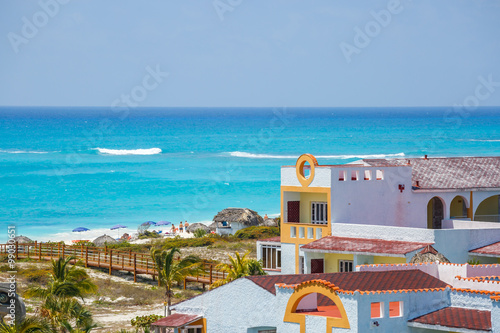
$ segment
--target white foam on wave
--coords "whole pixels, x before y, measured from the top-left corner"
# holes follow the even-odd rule
[[[159,148],[139,149],[113,149],[99,148],[95,148],[100,154],[109,155],[152,155],[161,154],[162,152],[163,151]]]
[[[365,155],[361,154],[355,155],[357,154],[349,155],[316,155],[315,158],[334,159],[341,159],[364,158],[386,158],[403,157],[406,155],[403,153],[398,153],[394,154],[367,154]],[[235,151],[229,153],[230,156],[235,157],[245,158],[262,159],[295,159],[299,157],[299,155],[282,155],[260,154],[256,154],[244,152]]]
[[[470,139],[468,140],[465,141],[478,142],[500,142],[500,139]]]
[[[20,154],[47,154],[52,152],[44,151],[38,151],[20,150],[4,150],[0,149],[0,153]]]

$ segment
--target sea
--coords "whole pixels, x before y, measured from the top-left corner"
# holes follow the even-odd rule
[[[18,235],[24,235],[39,241],[91,239],[106,233],[116,238],[124,232],[133,233],[145,221],[170,221],[176,225],[181,221],[209,223],[220,210],[229,207],[245,207],[271,217],[278,216],[280,211],[280,166],[293,165],[301,154],[312,153],[320,164],[343,164],[366,158],[419,157],[426,154],[432,157],[455,156],[500,156],[500,107],[408,108],[151,108],[117,109],[90,107],[0,107],[0,243],[7,241],[9,226]],[[71,232],[79,226],[91,229],[82,233]],[[128,227],[123,229],[109,230],[118,224]]]

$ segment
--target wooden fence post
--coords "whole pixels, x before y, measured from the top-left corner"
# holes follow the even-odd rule
[[[16,255],[16,260],[18,260],[18,241],[16,241],[15,245],[16,253],[15,251]]]
[[[136,273],[137,275],[136,268],[136,253],[134,253],[133,261],[134,275],[134,282],[136,282]]]
[[[42,252],[42,243],[39,243],[39,259],[41,262]]]
[[[85,249],[85,267],[88,267],[88,246],[86,246]]]
[[[98,259],[98,266],[100,269],[100,253],[98,248],[97,247]]]
[[[62,257],[64,260],[65,254],[65,243],[62,243]]]
[[[213,266],[211,263],[210,268],[210,275],[209,280],[211,285],[213,282],[213,274],[212,276],[213,272]]]
[[[109,261],[109,275],[112,275],[112,254],[113,250],[110,250]]]
[[[30,259],[30,251],[29,253],[30,249],[30,245],[28,243],[27,250],[27,258]]]

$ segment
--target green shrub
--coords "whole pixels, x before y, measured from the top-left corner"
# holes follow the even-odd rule
[[[152,232],[145,230],[143,233],[139,234],[138,238],[141,239],[153,238],[157,238],[161,237],[158,233],[154,232]]]
[[[257,226],[254,226],[239,230],[235,233],[235,237],[242,239],[263,239],[268,238],[275,237],[280,235],[280,230],[276,227]]]
[[[131,320],[131,325],[138,328],[147,329],[149,330],[150,325],[154,322],[163,317],[159,315],[147,315],[145,316],[138,316],[134,319]]]
[[[207,233],[205,229],[199,228],[195,230],[193,234],[195,238],[200,238],[206,235]]]

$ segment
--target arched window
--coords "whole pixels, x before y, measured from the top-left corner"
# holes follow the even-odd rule
[[[453,219],[464,219],[468,217],[467,211],[468,207],[468,204],[466,200],[463,196],[456,196],[452,201],[450,205],[450,218]]]
[[[427,208],[427,214],[428,216],[427,221],[427,225],[428,229],[442,229],[442,221],[444,218],[444,202],[441,198],[437,197],[433,197],[428,203]]]
[[[481,202],[476,210],[474,217],[474,221],[496,222],[500,222],[500,195],[494,195],[487,198]]]

